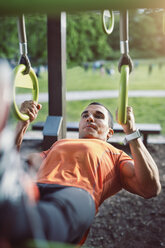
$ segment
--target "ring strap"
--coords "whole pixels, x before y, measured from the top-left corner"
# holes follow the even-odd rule
[[[129,34],[128,29],[129,31],[128,18],[128,10],[124,10],[120,11],[120,48],[121,56],[119,61],[118,68],[119,72],[121,72],[121,67],[124,65],[128,65],[129,67],[129,72],[131,73],[133,69],[133,63],[129,54]]]
[[[25,24],[25,20],[24,15],[22,15],[18,17],[17,25],[18,29],[19,45],[21,57],[19,63],[20,64],[24,64],[26,67],[26,69],[24,73],[27,74],[30,72],[31,65],[27,54],[28,54],[27,43],[26,33]]]

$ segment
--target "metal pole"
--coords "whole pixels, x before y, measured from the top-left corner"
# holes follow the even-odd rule
[[[67,137],[66,136],[66,95],[65,77],[66,73],[66,13],[62,12],[59,16],[48,18],[47,26],[48,28],[48,69],[48,84],[49,104],[48,102],[49,108],[49,114],[45,123],[43,132],[44,136],[44,147],[49,148],[53,143],[59,139]]]
[[[128,26],[128,10],[122,10],[124,11],[120,11],[120,48],[121,54],[126,54],[126,56],[129,52],[129,35],[128,31],[129,33]]]

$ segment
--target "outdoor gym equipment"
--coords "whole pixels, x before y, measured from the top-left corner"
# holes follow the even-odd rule
[[[109,10],[111,11],[107,10],[104,10],[102,14],[102,16],[103,30],[104,30],[107,35],[108,33],[108,35],[112,33],[114,26],[114,15],[113,11]]]
[[[119,91],[118,106],[118,120],[119,124],[125,124],[127,120],[126,118],[126,114],[128,102],[128,89],[129,73],[129,66],[127,65],[122,65],[121,70],[121,75],[119,87]]]
[[[16,88],[20,88],[31,89],[32,91],[33,100],[37,102],[38,102],[39,89],[38,84],[38,80],[36,75],[34,71],[31,67],[31,65],[27,55],[27,43],[25,25],[24,17],[22,14],[22,16],[18,18],[18,32],[19,38],[20,52],[21,56],[19,64],[14,70],[13,76],[14,80],[13,96],[13,100],[14,112],[17,118],[21,120],[25,121],[29,119],[29,115],[21,113],[16,103]]]
[[[118,108],[118,122],[121,124],[125,124],[127,120],[126,116],[127,116],[128,95],[128,90],[129,74],[132,70],[133,68],[133,64],[129,55],[129,46],[128,37],[129,39],[128,30],[128,11],[126,10],[122,10],[124,11],[120,11],[120,45],[121,59],[120,57],[118,68],[121,73],[121,76],[119,86]],[[102,17],[103,23],[103,28],[106,34],[110,34],[113,30],[114,26],[114,16],[113,11],[105,10],[103,13]]]
[[[118,107],[118,122],[121,124],[125,124],[127,120],[126,118],[127,114],[128,96],[128,90],[129,74],[132,70],[133,68],[133,64],[131,59],[129,55],[129,46],[128,37],[129,39],[128,30],[128,11],[126,10],[122,11],[120,11],[120,45],[121,59],[120,57],[118,68],[121,73],[120,83],[119,88]]]
[[[128,0],[122,1],[124,0],[103,0],[99,1],[79,0],[80,1],[74,0],[58,0],[54,1],[50,0],[30,0],[26,1],[18,0],[10,1],[12,0],[1,0],[0,3],[0,14],[1,16],[8,15],[17,15],[22,13],[26,14],[27,13],[31,14],[35,13],[54,15],[58,15],[62,12],[65,11],[68,13],[73,13],[79,11],[88,11],[110,9],[117,10],[145,8],[163,8],[164,10],[165,5],[164,0]]]

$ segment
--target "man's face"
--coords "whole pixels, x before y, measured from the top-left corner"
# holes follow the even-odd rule
[[[106,141],[109,138],[113,135],[113,131],[110,127],[109,129],[108,121],[109,119],[107,110],[102,106],[98,105],[90,105],[82,112],[81,117],[79,124],[79,138],[94,138]]]

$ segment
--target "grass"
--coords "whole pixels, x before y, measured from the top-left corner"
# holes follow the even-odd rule
[[[129,105],[133,107],[136,121],[138,123],[159,123],[162,127],[162,134],[165,134],[165,102],[163,98],[129,98]],[[66,110],[67,116],[66,118],[68,122],[72,122],[74,121],[78,122],[82,111],[91,101],[90,100],[87,100],[83,101],[73,101],[67,102],[67,106]],[[99,99],[99,103],[100,102],[110,109],[115,118],[115,114],[117,106],[117,99]],[[41,121],[45,121],[47,116],[48,108],[48,107],[47,103],[42,103],[43,107],[39,114],[37,119],[36,122]],[[93,99],[94,101],[96,100],[97,102],[97,99]]]
[[[107,63],[108,68],[114,68],[115,74],[111,76],[107,74],[101,75],[100,70],[94,71],[90,68],[86,73],[83,68],[78,66],[67,70],[66,75],[66,83],[67,91],[73,91],[96,90],[118,90],[118,83],[120,79],[120,74],[117,69],[118,65],[118,61],[111,63]],[[160,70],[159,63],[154,60],[138,60],[138,66],[136,66],[131,74],[130,73],[129,88],[131,90],[156,90],[160,89],[165,90],[165,73],[163,72],[165,68],[165,61]],[[47,83],[48,79],[48,75],[44,71],[40,76],[38,80],[39,84],[40,92],[47,92],[48,88],[48,84]],[[149,63],[153,63],[153,70],[150,76],[148,72]]]
[[[101,75],[100,71],[95,71],[94,73],[91,69],[86,72],[84,71],[82,67],[77,67],[70,69],[67,70],[67,91],[96,90],[118,90],[118,84],[120,80],[120,74],[118,71],[117,67],[117,63],[111,64],[115,71],[115,74],[111,76],[107,75],[108,74]],[[130,75],[129,86],[129,90],[146,90],[165,89],[165,75],[163,72],[165,65],[160,69],[158,65],[153,63],[153,69],[151,75],[149,75],[148,70],[148,68],[149,64],[148,64],[143,61],[139,61],[139,62],[138,66],[134,68],[134,70]]]
[[[75,67],[67,70],[66,83],[67,91],[74,91],[97,90],[118,90],[120,78],[120,74],[117,69],[117,62],[113,62],[113,64],[109,62],[107,65],[115,70],[115,74],[111,76],[106,74],[101,74],[100,71],[92,71],[91,67],[87,72],[81,67]],[[163,73],[165,68],[165,60],[160,69],[158,61],[148,60],[138,60],[138,65],[130,75],[129,86],[129,90],[165,90],[165,73]],[[129,105],[133,106],[137,123],[160,123],[162,127],[162,133],[165,134],[165,98],[129,98]],[[67,107],[66,111],[67,115],[67,121],[78,121],[81,112],[86,106],[90,101],[72,101],[67,103]],[[98,101],[101,102],[111,110],[114,116],[117,105],[117,99],[103,99]],[[40,92],[47,92],[48,87],[47,84],[47,73],[42,73],[39,79]],[[47,103],[43,103],[43,108],[38,117],[36,121],[45,121],[48,113],[48,108]],[[151,74],[148,73],[149,64],[153,64],[153,69]]]

